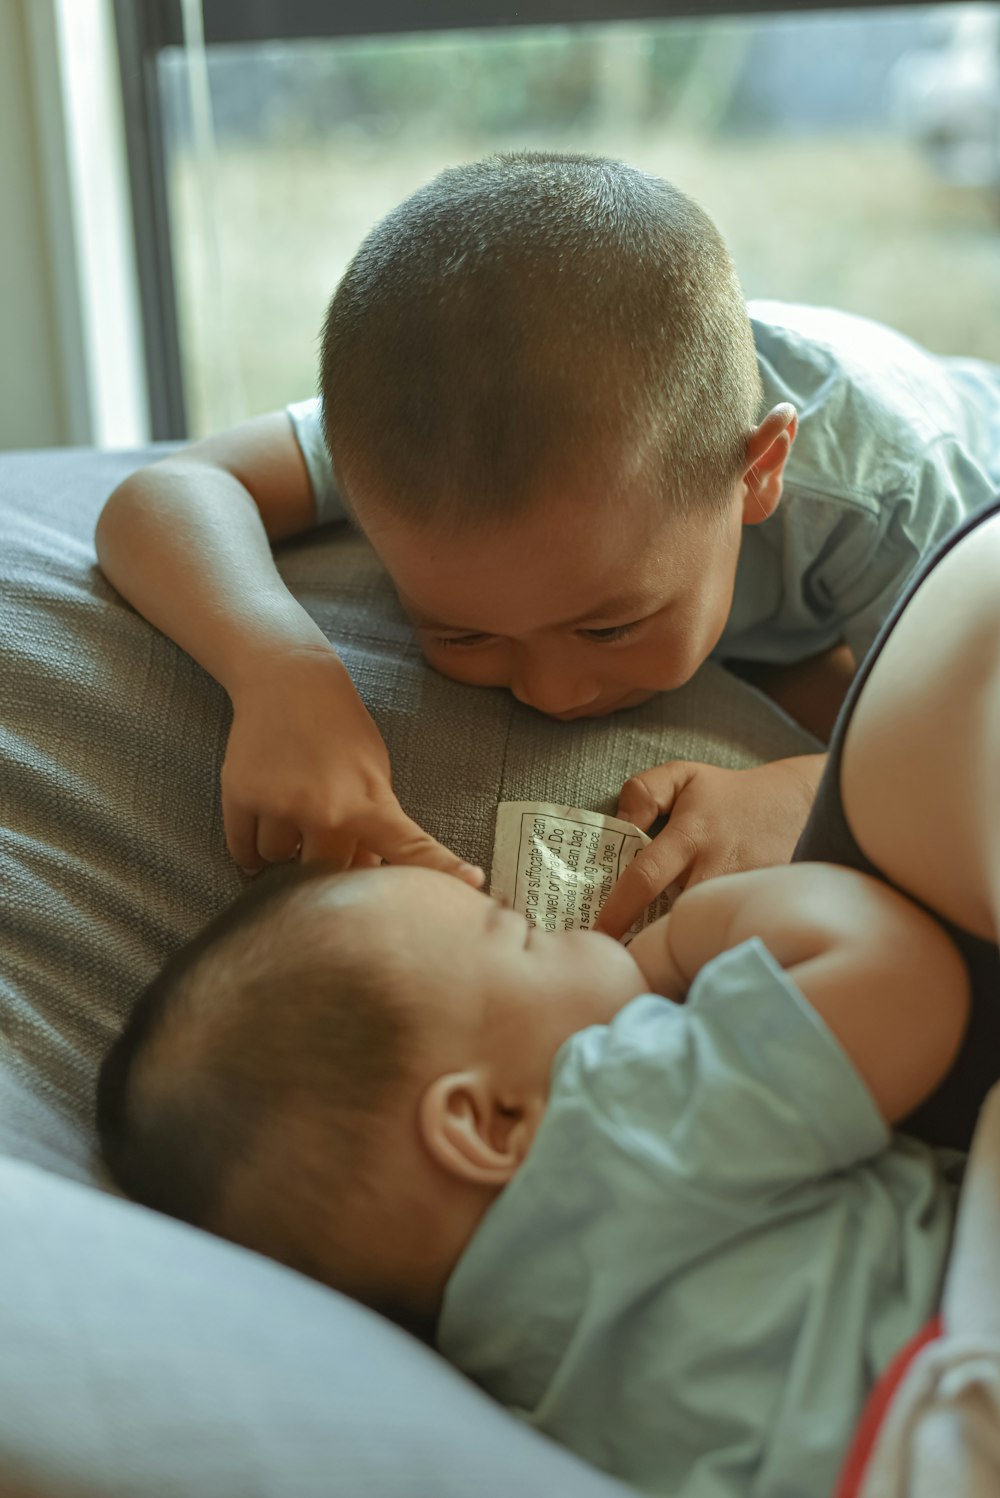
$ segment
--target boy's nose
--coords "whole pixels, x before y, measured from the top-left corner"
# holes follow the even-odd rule
[[[509,688],[518,700],[545,714],[554,716],[581,711],[596,701],[600,693],[599,685],[584,677],[579,677],[562,670],[557,662],[546,664],[533,661],[520,661],[516,666]]]

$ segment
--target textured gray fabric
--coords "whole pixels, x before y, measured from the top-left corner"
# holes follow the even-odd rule
[[[0,455],[0,1154],[0,1490],[45,1494],[361,1494],[376,1498],[481,1494],[615,1492],[601,1477],[587,1484],[577,1465],[468,1392],[426,1351],[333,1294],[101,1191],[92,1156],[93,1089],[97,1064],[135,996],[171,948],[197,930],[244,882],[225,852],[217,786],[229,717],[225,695],[199,668],[127,607],[96,570],[92,537],[97,513],[114,484],[149,454],[60,453]],[[279,563],[286,580],[338,647],[389,745],[399,797],[410,814],[464,856],[488,866],[498,799],[546,798],[610,810],[627,774],[672,756],[742,766],[816,746],[755,691],[709,665],[682,691],[614,719],[582,724],[551,723],[500,692],[463,689],[426,669],[385,578],[360,538],[332,529],[282,549]],[[297,1346],[312,1349],[296,1369]]]
[[[0,1375],[0,1493],[105,1498],[366,1498],[509,1498],[512,1493],[610,1498],[627,1491],[512,1419],[447,1364],[393,1325],[303,1277],[184,1225],[17,1161],[0,1158],[3,1299]]]

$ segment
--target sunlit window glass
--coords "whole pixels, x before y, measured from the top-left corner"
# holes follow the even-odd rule
[[[673,180],[710,210],[731,245],[748,295],[833,305],[887,321],[937,351],[1000,358],[1000,5],[982,4],[575,27],[455,32],[396,38],[209,47],[199,73],[188,48],[162,52],[159,77],[166,125],[169,189],[185,379],[193,435],[310,394],[315,389],[317,333],[328,297],[365,231],[396,202],[447,165],[504,150],[553,149],[615,155]]]

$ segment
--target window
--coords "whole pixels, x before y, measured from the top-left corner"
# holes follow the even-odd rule
[[[747,294],[835,305],[886,321],[938,351],[997,356],[1000,343],[1000,4],[911,6],[434,30],[419,34],[234,37],[211,17],[235,8],[204,2],[207,46],[199,45],[200,6],[181,5],[190,25],[164,29],[154,50],[155,103],[162,132],[162,188],[173,258],[160,306],[175,305],[179,380],[192,436],[309,394],[315,389],[317,336],[328,295],[366,230],[392,205],[448,164],[500,150],[538,148],[616,155],[675,181],[711,211],[732,248]],[[404,10],[469,14],[474,7],[454,4]],[[277,29],[296,7],[243,7],[275,12]]]

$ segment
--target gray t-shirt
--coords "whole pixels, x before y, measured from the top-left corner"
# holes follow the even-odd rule
[[[767,409],[787,400],[799,411],[799,431],[787,464],[782,503],[770,520],[745,528],[730,618],[715,654],[781,664],[800,660],[844,639],[861,659],[921,555],[1000,489],[1000,368],[981,361],[940,358],[877,323],[838,311],[772,302],[749,303]],[[325,448],[318,398],[287,407],[310,476],[319,524],[345,519],[346,512]]]

